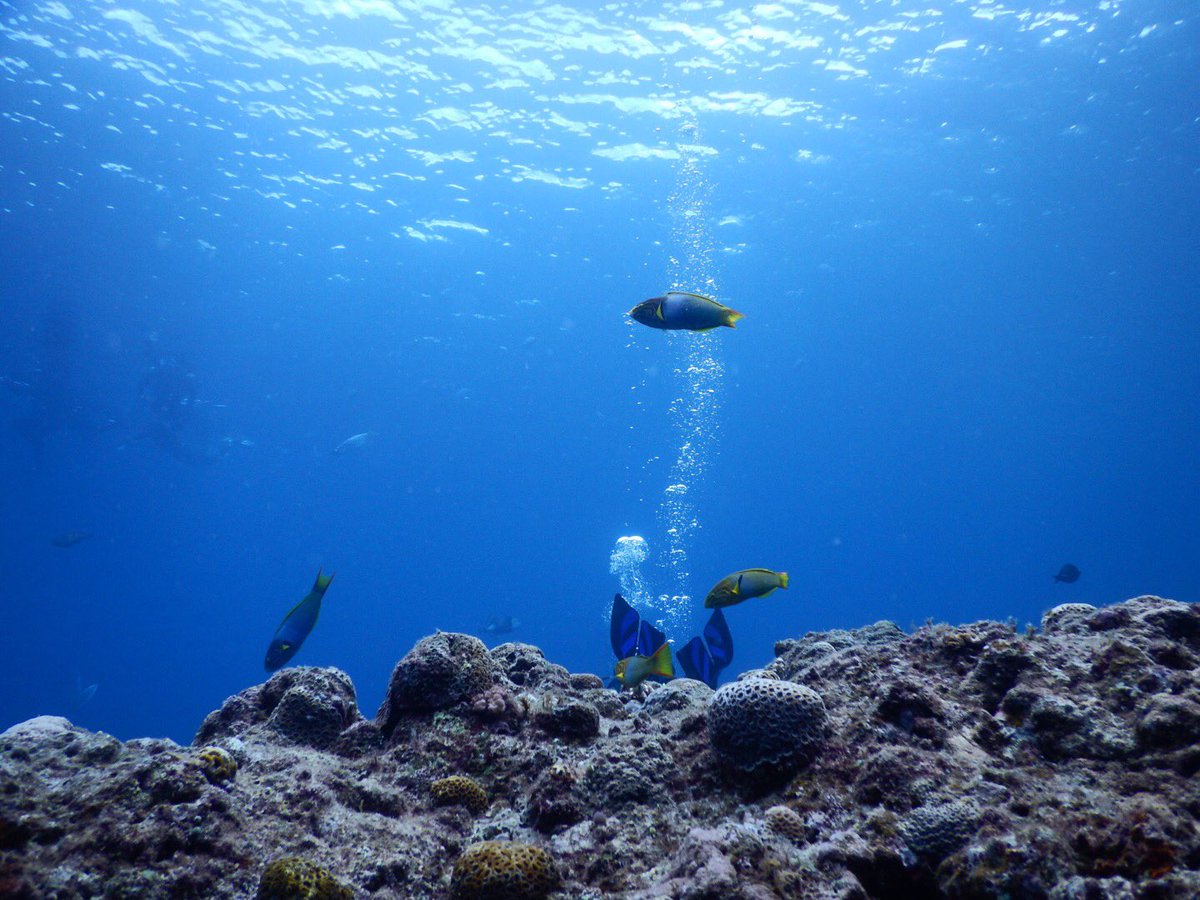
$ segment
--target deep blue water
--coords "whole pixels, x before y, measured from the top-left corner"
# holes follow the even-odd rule
[[[790,590],[727,610],[740,670],[769,662],[774,640],[832,627],[1015,618],[1022,626],[1061,601],[1108,603],[1145,593],[1200,601],[1200,91],[1200,21],[1190,3],[1075,0],[1036,3],[604,4],[583,12],[544,3],[262,2],[0,2],[0,459],[4,460],[0,726],[48,712],[124,737],[165,734],[183,742],[226,696],[264,679],[262,657],[275,627],[323,568],[337,572],[317,627],[293,662],[345,668],[371,715],[396,659],[434,628],[479,633],[491,614],[518,616],[514,634],[573,670],[611,672],[606,612],[620,581],[609,560],[619,536],[642,535],[651,554],[638,570],[679,646],[705,622],[700,599],[721,575],[754,565],[789,571]],[[747,318],[708,336],[654,332],[629,322],[625,310],[672,287],[711,292]],[[1065,561],[1084,572],[1071,586],[1051,581]],[[373,432],[358,452],[332,453],[346,437]],[[72,530],[93,535],[66,549],[50,542]],[[685,505],[665,506],[670,485],[686,485]]]

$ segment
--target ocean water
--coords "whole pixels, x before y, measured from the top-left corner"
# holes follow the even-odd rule
[[[534,643],[571,670],[611,673],[607,609],[621,588],[680,645],[704,626],[703,596],[722,575],[757,565],[790,572],[791,588],[726,610],[737,653],[728,676],[771,660],[774,640],[836,627],[1013,618],[1020,628],[1060,602],[1108,603],[1145,593],[1200,601],[1200,18],[1192,2],[1123,0],[596,3],[217,0],[0,0],[0,511],[0,727],[47,712],[126,738],[163,734],[184,742],[224,697],[264,680],[263,656],[275,627],[323,570],[337,572],[316,628],[292,663],[339,666],[353,676],[365,714],[374,713],[394,661],[435,628]],[[624,316],[634,304],[673,288],[709,293],[747,316],[736,328],[705,334],[652,332]],[[510,636],[482,631],[491,615],[520,619]],[[1068,561],[1083,571],[1072,585],[1051,578]]]

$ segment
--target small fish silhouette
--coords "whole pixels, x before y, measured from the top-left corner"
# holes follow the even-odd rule
[[[52,545],[59,548],[69,548],[79,543],[92,537],[94,533],[86,531],[70,531],[57,536],[50,541]]]
[[[1054,582],[1073,583],[1077,581],[1081,574],[1080,570],[1073,564],[1067,563],[1062,566],[1058,573],[1054,577]]]

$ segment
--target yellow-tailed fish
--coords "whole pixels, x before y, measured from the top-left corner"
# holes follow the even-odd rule
[[[663,296],[645,300],[629,311],[628,315],[639,323],[656,329],[706,331],[719,327],[733,327],[744,315],[704,295],[680,291],[670,291]]]
[[[265,670],[272,672],[284,666],[296,653],[315,625],[319,614],[322,599],[335,574],[324,577],[320,570],[312,589],[287,615],[278,628],[268,648],[265,659]]]
[[[787,572],[776,572],[762,568],[752,568],[733,573],[720,580],[709,592],[704,603],[706,608],[718,608],[730,606],[753,598],[765,596],[780,588],[787,589],[789,580]]]
[[[673,678],[674,672],[669,643],[665,643],[650,656],[634,655],[616,662],[614,674],[623,687],[633,688],[650,676],[655,675]]]

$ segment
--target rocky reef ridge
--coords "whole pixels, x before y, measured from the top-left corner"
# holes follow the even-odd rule
[[[201,724],[192,747],[146,739],[123,742],[49,716],[26,721],[0,734],[0,898],[681,898],[715,900],[783,898],[1113,898],[1200,897],[1200,605],[1141,596],[1106,608],[1071,603],[1049,611],[1036,632],[988,621],[963,626],[929,625],[907,635],[890,622],[778,642],[772,663],[714,691],[685,679],[617,695],[595,675],[570,673],[527,644],[505,643],[490,650],[474,637],[442,632],[420,640],[396,666],[376,717],[361,715],[350,679],[338,669],[290,668],[230,698]]]

